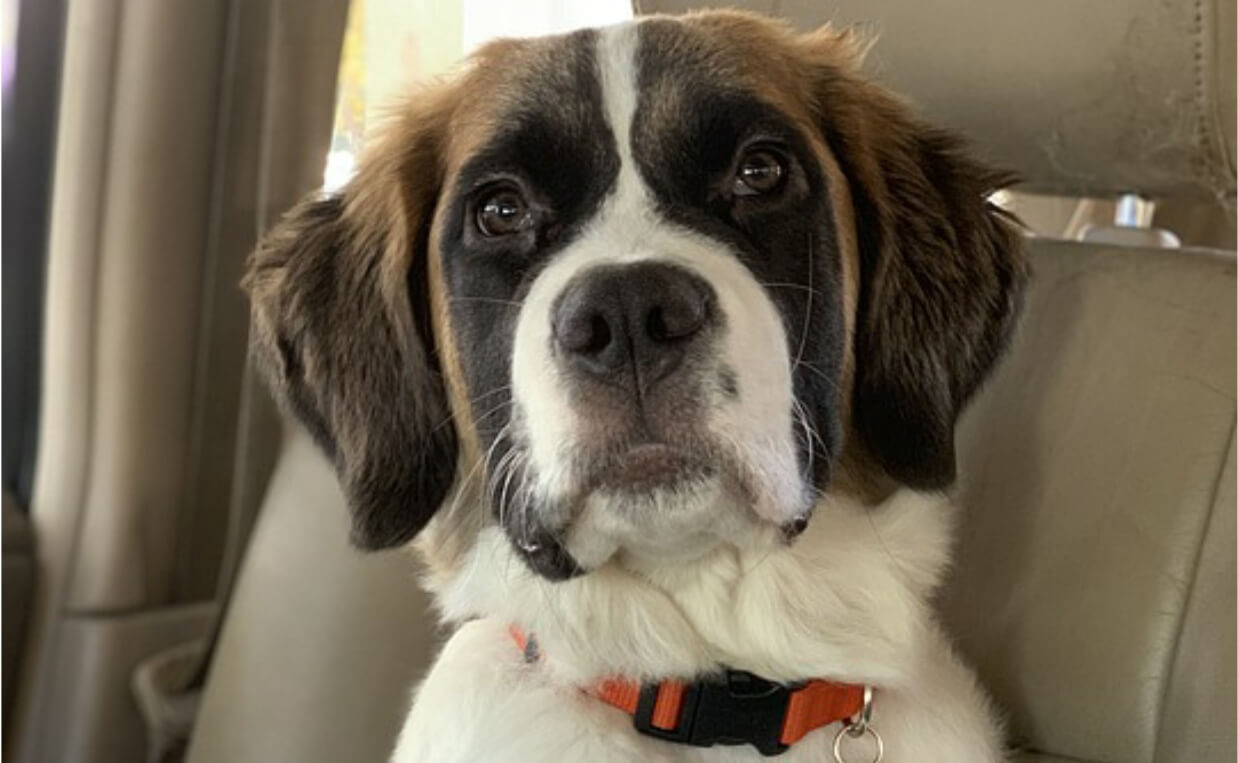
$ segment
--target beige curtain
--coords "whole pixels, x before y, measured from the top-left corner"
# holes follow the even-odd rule
[[[232,504],[254,504],[269,467],[276,420],[261,396],[251,394],[244,368],[248,309],[237,285],[246,255],[264,225],[319,183],[330,138],[337,67],[348,0],[77,0],[69,5],[49,251],[40,449],[32,507],[40,549],[41,577],[7,754],[20,761],[141,760],[144,733],[128,687],[133,666],[154,652],[205,633],[214,598]],[[246,469],[236,468],[239,441]]]

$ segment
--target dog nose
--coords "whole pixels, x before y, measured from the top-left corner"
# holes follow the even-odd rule
[[[689,345],[704,334],[714,320],[714,291],[702,278],[681,267],[663,263],[648,262],[624,266],[604,266],[591,269],[568,284],[553,311],[552,325],[554,338],[562,354],[572,366],[590,376],[612,381],[622,381],[622,375],[631,368],[636,384],[645,388],[672,373],[680,364]]]

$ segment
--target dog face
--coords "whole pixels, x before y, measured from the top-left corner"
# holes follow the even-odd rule
[[[765,19],[736,13],[709,13],[488,46],[456,80],[415,98],[339,197],[308,199],[259,245],[246,283],[254,301],[254,352],[284,407],[304,422],[333,459],[354,511],[354,539],[371,549],[405,543],[434,519],[423,546],[447,568],[481,524],[499,522],[532,569],[553,580],[587,571],[614,559],[655,560],[699,554],[717,544],[791,543],[822,495],[844,483],[940,488],[954,479],[953,428],[958,414],[998,356],[1014,319],[1025,269],[1017,233],[984,197],[1010,180],[964,159],[951,136],[918,123],[898,101],[856,73],[861,41],[828,28],[801,37]]]

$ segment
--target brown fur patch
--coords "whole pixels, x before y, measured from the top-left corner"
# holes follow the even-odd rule
[[[988,194],[1015,181],[1012,175],[983,166],[965,155],[960,138],[919,121],[905,104],[883,88],[834,63],[815,36],[804,37],[800,53],[816,88],[810,107],[847,180],[854,204],[860,264],[854,352],[856,366],[852,410],[852,463],[878,466],[887,479],[918,488],[941,488],[953,482],[955,474],[953,435],[956,419],[1003,351],[1018,313],[1028,269],[1023,244],[1014,220],[987,201]]]
[[[258,364],[281,406],[302,420],[332,459],[353,513],[353,538],[363,548],[381,548],[405,543],[425,525],[452,484],[457,445],[437,365],[425,291],[407,287],[425,273],[424,242],[442,175],[442,139],[460,93],[445,86],[424,95],[375,144],[347,189],[338,197],[310,197],[291,211],[263,240],[252,257],[245,283],[253,305],[252,345]]]

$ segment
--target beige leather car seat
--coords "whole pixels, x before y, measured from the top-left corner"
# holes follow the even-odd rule
[[[1029,749],[1071,760],[1116,762],[1232,761],[1235,754],[1235,499],[1234,495],[1235,261],[1232,253],[1124,249],[1046,242],[1033,245],[1034,276],[1023,323],[1004,364],[965,417],[960,432],[959,501],[966,510],[954,572],[943,602],[950,628],[1009,717],[1014,736]]]
[[[189,757],[189,761],[300,763],[386,760],[407,709],[412,687],[436,651],[433,622],[417,583],[412,555],[396,552],[364,555],[349,544],[349,520],[333,470],[302,429],[290,426],[231,601],[231,607],[210,672]]]
[[[1154,762],[1235,760],[1235,373],[1235,260],[1232,252],[1146,250],[1037,240],[1030,242],[1034,271],[1024,322],[1003,365],[976,401],[961,426],[959,499],[965,508],[957,568],[942,601],[945,617],[1008,715],[1024,761]],[[875,20],[883,33],[872,60],[937,118],[967,131],[982,150],[1025,172],[1040,190],[1099,193],[1131,190],[1177,198],[1233,202],[1233,5],[1204,2],[1003,3],[843,0],[827,4],[786,0],[747,6],[781,12],[806,27],[830,16],[840,21]],[[190,763],[383,761],[393,743],[412,688],[433,654],[436,635],[409,556],[398,552],[364,556],[348,547],[346,512],[330,468],[301,432],[288,431],[219,644],[189,755]]]

